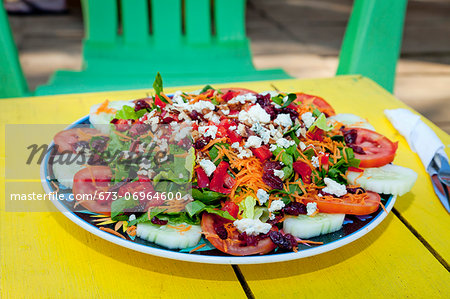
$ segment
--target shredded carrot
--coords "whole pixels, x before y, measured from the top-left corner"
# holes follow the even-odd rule
[[[135,236],[136,234],[136,226],[134,225],[129,227],[128,227],[126,231],[130,236]]]
[[[126,240],[126,238],[124,236],[117,232],[109,228],[103,227],[98,228],[101,230],[112,234]]]
[[[205,243],[203,244],[202,244],[196,247],[189,251],[190,254],[206,246],[206,243]]]
[[[130,140],[132,140],[132,138],[115,130],[113,132],[117,135],[123,138]]]
[[[168,102],[169,104],[173,104],[172,100],[166,95],[163,93],[160,94],[160,95],[165,98]]]
[[[312,244],[321,245],[324,243],[322,242],[313,241],[307,240],[299,240],[296,242],[306,244]]]
[[[115,113],[117,110],[113,108],[108,108],[109,104],[109,100],[107,98],[98,108],[95,113],[98,114],[102,113],[100,112],[111,113]]]
[[[118,221],[115,226],[114,230],[117,231],[122,227],[123,223],[123,221]]]
[[[166,226],[174,229],[176,229],[180,234],[184,234],[183,233],[190,230],[192,226],[191,225],[187,226],[183,224],[181,224],[177,226],[168,225]]]
[[[51,183],[56,190],[51,193],[58,193],[60,189],[58,185],[53,181],[51,181]]]
[[[222,138],[212,140],[200,151],[205,151],[214,145],[214,144],[226,141],[227,138],[226,137],[222,137]]]

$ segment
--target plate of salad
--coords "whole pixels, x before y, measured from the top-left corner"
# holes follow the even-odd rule
[[[178,91],[170,95],[164,94],[161,76],[157,74],[154,85],[155,95],[130,101],[103,102],[91,107],[89,114],[55,135],[41,168],[41,177],[45,191],[63,194],[63,199],[53,202],[68,218],[86,230],[113,243],[138,251],[168,258],[195,262],[225,264],[248,264],[286,261],[315,255],[341,247],[363,236],[379,224],[390,212],[397,197],[409,192],[418,176],[413,170],[392,164],[398,145],[376,131],[368,121],[353,114],[337,114],[327,100],[315,95],[274,91],[261,92],[240,88],[226,88],[216,89],[209,85],[195,92]]]

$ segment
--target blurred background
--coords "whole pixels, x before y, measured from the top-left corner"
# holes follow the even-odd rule
[[[351,0],[247,0],[247,34],[250,39],[254,63],[257,68],[282,68],[291,75],[298,78],[317,78],[334,76],[337,67],[339,50],[353,3]],[[448,133],[450,132],[450,0],[410,0],[408,3],[401,57],[398,65],[394,94],[400,99],[424,115]],[[81,66],[81,41],[84,36],[80,0],[6,0],[5,7],[9,13],[9,18],[18,49],[22,66],[30,88],[46,83],[51,74],[58,69],[80,70]]]

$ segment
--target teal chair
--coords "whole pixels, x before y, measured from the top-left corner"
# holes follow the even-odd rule
[[[143,88],[149,88],[157,71],[161,72],[166,86],[263,80],[291,78],[281,70],[255,70],[252,63],[248,40],[245,34],[245,0],[185,0],[182,8],[182,0],[152,0],[149,8],[147,0],[122,0],[118,8],[116,0],[82,0],[86,36],[83,42],[83,67],[81,71],[58,71],[53,75],[48,84],[37,88],[35,95]],[[360,74],[371,78],[390,91],[393,90],[396,63],[399,55],[407,0],[390,1],[386,0],[356,0],[343,42],[337,74]],[[10,33],[4,39],[10,46],[1,46],[0,55],[6,57],[6,61],[0,60],[0,77],[16,82],[0,89],[0,97],[26,95],[27,91]],[[0,23],[0,32],[9,31],[7,19],[1,6]]]
[[[116,0],[82,0],[86,36],[83,42],[83,68],[81,72],[67,71],[58,71],[52,77],[48,85],[40,87],[36,90],[36,94],[49,94],[72,93],[76,91],[89,91],[146,88],[151,87],[155,75],[158,71],[163,75],[165,86],[182,85],[291,78],[283,70],[256,70],[252,63],[249,42],[245,33],[245,0],[185,0],[182,8],[182,0],[153,0],[148,8],[148,0],[122,0],[119,7]]]
[[[17,97],[28,96],[29,94],[27,84],[21,68],[15,44],[11,32],[8,21],[8,19],[3,6],[3,1],[1,0],[0,3],[0,98]]]

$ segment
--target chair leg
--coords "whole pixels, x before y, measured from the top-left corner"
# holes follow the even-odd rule
[[[360,74],[370,78],[375,81],[389,91],[393,93],[396,66],[400,53],[405,14],[406,12],[407,0],[397,0],[393,1],[389,0],[355,0],[353,10],[345,34],[340,54],[337,75],[352,74]]]
[[[7,16],[4,9],[3,1],[0,1],[0,98],[17,97],[26,96],[28,91],[27,84],[21,68],[16,47],[11,32]]]

